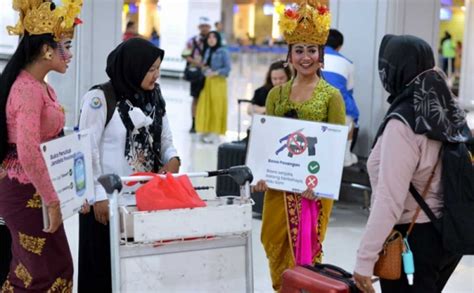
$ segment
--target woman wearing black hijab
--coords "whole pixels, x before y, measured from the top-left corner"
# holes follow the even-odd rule
[[[91,205],[91,213],[80,216],[79,273],[78,292],[111,292],[111,276],[108,203],[105,189],[96,181],[101,174],[113,173],[125,176],[135,172],[168,172],[175,173],[179,171],[180,161],[173,143],[165,108],[165,103],[159,86],[156,82],[159,76],[159,68],[164,56],[164,51],[154,46],[149,42],[140,38],[133,38],[122,43],[108,55],[106,71],[110,82],[91,90],[83,97],[79,127],[81,129],[92,129],[93,171],[95,183],[95,195],[89,195],[88,200]],[[111,84],[114,98],[105,93]],[[110,107],[110,103],[115,103],[116,107]],[[114,113],[107,113],[111,108]]]
[[[425,195],[425,200],[436,216],[440,216],[443,203],[443,192],[441,186],[441,171],[442,163],[439,159],[442,144],[446,142],[463,142],[468,138],[464,133],[466,123],[463,112],[458,106],[455,98],[448,88],[443,74],[436,69],[432,49],[425,41],[413,36],[399,36],[387,35],[382,40],[379,56],[379,73],[383,86],[390,95],[388,99],[390,107],[379,129],[376,141],[368,160],[367,164],[373,192],[371,213],[358,252],[354,276],[358,287],[364,292],[375,292],[371,283],[374,267],[385,240],[394,228],[407,238],[414,258],[415,274],[407,276],[402,270],[400,279],[392,281],[381,279],[382,292],[441,292],[461,258],[444,250],[440,234],[424,213],[417,213],[418,205],[408,189],[411,183],[419,193]],[[408,234],[410,223],[414,223],[412,230]]]

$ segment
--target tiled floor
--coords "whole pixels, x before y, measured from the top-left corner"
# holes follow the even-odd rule
[[[217,144],[211,145],[201,143],[197,135],[190,135],[188,131],[190,124],[190,104],[191,100],[188,94],[188,83],[179,80],[163,78],[160,83],[167,103],[167,111],[170,120],[176,146],[182,159],[183,165],[183,171],[199,171],[215,169],[217,164]],[[350,271],[352,270],[355,262],[355,255],[368,215],[356,204],[344,202],[338,202],[335,206],[331,219],[326,241],[324,245],[325,254],[324,261],[330,263],[336,264]],[[228,135],[220,139],[229,141],[235,139],[237,134],[237,98],[251,98],[254,89],[264,80],[265,66],[261,65],[265,60],[250,60],[246,59],[242,64],[236,63],[229,81],[229,104]],[[255,292],[272,292],[266,258],[260,243],[261,220],[253,220],[253,245]],[[465,257],[450,280],[444,292],[451,293],[474,292],[474,257]],[[76,217],[66,221],[66,229],[76,265],[77,265],[78,222]],[[248,116],[243,114],[243,130],[250,124]],[[246,64],[254,64],[254,66],[243,66]]]

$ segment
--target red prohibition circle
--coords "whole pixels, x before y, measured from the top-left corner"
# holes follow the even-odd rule
[[[316,176],[312,175],[311,175],[307,177],[305,181],[307,187],[311,189],[314,189],[318,184],[318,178]]]
[[[290,153],[294,155],[299,155],[305,152],[308,146],[308,142],[306,136],[305,136],[300,132],[295,132],[290,135],[287,141],[287,148]]]

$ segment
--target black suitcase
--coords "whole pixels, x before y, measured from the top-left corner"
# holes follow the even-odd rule
[[[219,146],[218,151],[217,169],[226,169],[232,167],[232,166],[245,165],[249,133],[247,130],[247,138],[240,140],[241,113],[240,109],[242,103],[251,103],[251,100],[239,99],[238,102],[238,140],[230,143],[224,143]],[[240,188],[230,177],[222,176],[217,176],[216,191],[217,196],[233,195],[238,196],[240,195]],[[251,196],[255,203],[252,207],[253,212],[257,214],[256,218],[261,218],[263,207],[263,201],[264,193],[252,193]]]
[[[245,165],[247,144],[246,140],[221,144],[218,148],[218,169],[226,169],[233,166]],[[238,196],[240,195],[240,188],[230,177],[224,176],[218,176],[216,183],[216,192],[217,196],[233,195]],[[251,196],[255,203],[252,207],[252,211],[256,213],[255,217],[260,219],[263,209],[263,201],[264,193],[257,192],[259,193],[252,193]]]
[[[242,141],[237,142],[223,143],[218,148],[218,152],[217,169],[225,169],[229,168],[233,166],[244,165],[246,156],[246,143]],[[240,189],[237,183],[234,182],[230,177],[224,176],[217,176],[216,189],[217,196],[235,195],[236,196],[240,195]]]

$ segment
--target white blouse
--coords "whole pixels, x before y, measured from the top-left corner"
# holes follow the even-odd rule
[[[79,130],[90,129],[92,133],[92,150],[93,172],[95,191],[95,195],[89,195],[88,200],[90,204],[107,199],[106,191],[98,181],[100,175],[113,173],[122,176],[127,176],[133,173],[132,169],[125,158],[126,130],[118,111],[114,111],[113,116],[105,128],[107,113],[107,106],[104,93],[99,88],[86,93],[82,99],[82,103],[79,126]],[[166,114],[163,119],[161,138],[161,161],[165,163],[178,155],[173,143],[172,135]]]

